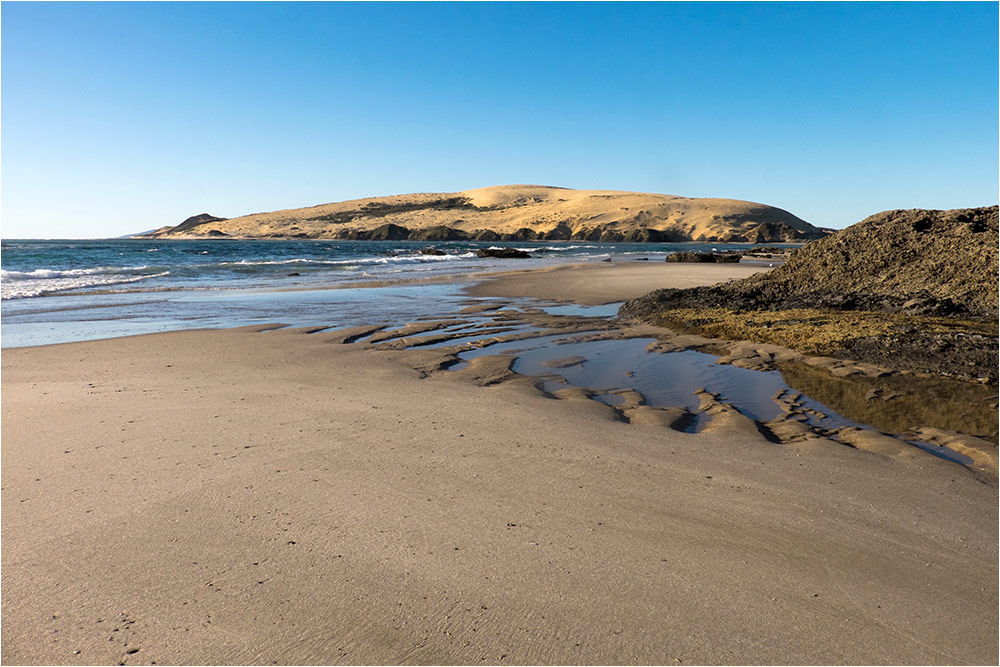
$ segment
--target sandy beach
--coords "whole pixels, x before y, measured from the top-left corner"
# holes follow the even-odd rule
[[[458,371],[442,371],[439,349],[383,349],[351,341],[358,331],[257,328],[185,331],[3,351],[2,361],[2,662],[18,664],[997,664],[998,546],[996,489],[964,467],[932,457],[888,457],[816,438],[785,445],[766,440],[748,419],[716,417],[698,434],[623,419],[616,409],[570,392],[560,400],[541,392],[533,379],[511,374],[496,356]],[[710,284],[761,268],[628,263],[509,274],[473,286],[471,295],[561,299],[590,304],[624,300],[658,287]]]
[[[655,286],[668,286],[682,288],[713,284],[747,277],[766,269],[763,265],[747,264],[712,264],[693,267],[689,264],[674,264],[659,262],[639,262],[566,265],[537,270],[515,271],[487,276],[467,289],[468,293],[475,296],[528,297],[543,299],[566,300],[581,304],[594,305],[627,300],[644,294]]]

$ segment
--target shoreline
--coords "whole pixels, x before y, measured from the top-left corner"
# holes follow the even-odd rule
[[[514,284],[531,284],[531,275],[544,275],[553,268],[559,272],[555,276],[578,275],[581,279],[565,289],[579,290],[579,285],[591,274],[604,277],[628,271],[634,276],[643,276],[652,283],[658,284],[665,280],[683,281],[686,285],[710,284],[718,280],[744,276],[767,268],[756,265],[681,265],[658,262],[573,262],[552,267],[452,273],[419,278],[384,280],[367,280],[311,286],[272,288],[167,290],[131,291],[95,291],[87,293],[46,295],[43,299],[63,298],[67,300],[66,307],[46,308],[42,312],[51,313],[100,308],[128,307],[129,303],[87,304],[82,300],[123,295],[139,303],[149,304],[162,299],[168,307],[171,297],[204,301],[205,305],[200,319],[190,319],[191,311],[182,309],[170,318],[173,330],[198,327],[199,322],[207,321],[209,328],[244,326],[259,320],[262,307],[256,299],[273,297],[273,307],[280,310],[285,299],[309,299],[327,294],[329,307],[336,308],[352,291],[374,289],[396,289],[417,290],[455,284],[455,299],[472,292],[464,291],[473,283],[487,281],[501,285],[510,280]],[[617,276],[614,281],[603,281],[605,290],[612,289],[596,303],[608,303],[642,295],[648,290],[643,280],[634,278],[626,283]],[[220,317],[207,306],[214,300],[221,304],[230,304],[232,299],[244,299],[243,311],[226,308],[229,317]],[[138,332],[119,335],[136,335],[165,329],[140,324]],[[111,337],[97,332],[94,336],[80,335],[64,340],[86,340]],[[144,322],[163,316],[162,310],[143,314]],[[132,325],[129,316],[104,321]],[[290,324],[314,324],[314,320],[302,321],[300,316],[291,318]],[[564,301],[574,294],[552,294],[549,299]],[[11,331],[25,324],[7,322]],[[492,287],[482,287],[482,296],[487,296]],[[364,323],[350,318],[344,325]],[[57,340],[38,344],[51,344],[65,341]],[[76,320],[68,320],[66,326],[72,326]],[[379,312],[378,317],[393,318]],[[441,296],[432,294],[428,298],[435,299]],[[547,298],[540,292],[537,298]]]
[[[542,393],[536,379],[510,373],[511,359],[487,354],[460,371],[441,370],[447,351],[422,347],[374,349],[363,329],[258,327],[184,331],[6,350],[3,356],[3,661],[13,664],[182,663],[606,663],[988,663],[997,661],[997,532],[995,488],[939,459],[885,456],[880,441],[852,448],[815,438],[769,442],[752,422],[718,406],[702,433],[679,432],[636,404],[631,419],[577,391]],[[453,314],[453,330],[483,307],[503,309],[503,299],[523,297],[525,274],[513,272],[489,282],[497,300]],[[641,274],[581,298],[609,298],[639,286]],[[400,334],[402,340],[437,326],[427,321]],[[556,270],[562,284],[574,282],[574,270]]]

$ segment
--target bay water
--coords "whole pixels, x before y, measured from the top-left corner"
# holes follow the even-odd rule
[[[447,311],[465,298],[460,291],[467,277],[444,282],[419,281],[471,273],[545,267],[562,263],[607,261],[663,261],[666,255],[681,250],[710,251],[719,244],[608,244],[584,242],[521,242],[503,245],[531,252],[531,259],[477,258],[476,250],[497,246],[489,242],[442,242],[299,240],[160,240],[138,239],[81,240],[9,240],[0,245],[1,346],[5,347],[36,345],[189,328],[216,328],[268,322],[302,325],[324,324],[343,325],[411,319]],[[360,287],[370,282],[393,282],[391,287]],[[727,244],[725,248],[748,248],[751,244]],[[442,254],[425,254],[429,245]]]

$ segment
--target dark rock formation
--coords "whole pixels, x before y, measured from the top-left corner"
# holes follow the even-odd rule
[[[998,206],[970,209],[940,210],[895,210],[874,215],[842,231],[792,251],[782,267],[738,281],[696,288],[658,290],[625,303],[618,313],[621,318],[655,321],[670,317],[671,311],[687,310],[683,321],[696,329],[707,309],[726,313],[736,327],[754,311],[864,311],[899,315],[883,315],[881,327],[868,334],[851,334],[846,319],[839,334],[842,348],[830,354],[886,366],[996,382],[997,375],[998,257]],[[948,318],[961,321],[931,330],[927,317]],[[790,316],[787,324],[808,324],[809,316]],[[757,330],[767,340],[768,332]]]
[[[430,228],[410,231],[409,236],[409,240],[436,241],[444,241],[465,240],[470,237],[466,232],[445,226],[438,226]]]
[[[407,228],[395,224],[389,223],[378,227],[367,233],[370,240],[403,240],[409,238],[410,232]]]
[[[705,253],[690,251],[678,252],[668,255],[665,259],[666,262],[703,263],[714,263],[716,260],[714,255],[710,253]]]
[[[676,239],[670,232],[647,228],[633,229],[626,233],[623,238],[623,242],[634,243],[665,242],[669,242],[686,239]]]
[[[484,258],[529,258],[532,256],[528,253],[514,248],[504,247],[506,248],[489,248],[476,250],[477,257]]]
[[[512,233],[506,233],[501,235],[501,240],[512,241],[527,241],[536,240],[538,236],[534,230],[522,227]]]
[[[541,235],[540,240],[559,240],[561,241],[570,240],[572,236],[572,231],[568,224],[564,222],[560,222],[556,227]]]
[[[823,308],[918,313],[995,321],[997,317],[998,206],[945,211],[897,210],[877,214],[840,232],[792,251],[787,262],[773,271],[736,282],[684,290],[659,290],[624,304],[621,314],[632,317],[669,307],[726,307],[736,310],[780,310],[794,308]]]
[[[690,251],[683,251],[674,253],[666,256],[665,261],[670,262],[699,263],[738,263],[742,256],[740,253],[705,253]]]
[[[442,256],[446,254],[445,252],[439,249],[432,247],[425,247],[421,249],[420,248],[419,253],[423,255],[438,256]]]
[[[410,236],[410,231],[404,227],[389,223],[370,230],[346,230],[342,233],[338,234],[337,238],[348,240],[405,240]]]

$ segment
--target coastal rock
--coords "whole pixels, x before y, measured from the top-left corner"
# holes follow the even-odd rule
[[[426,229],[416,230],[410,231],[408,239],[412,240],[433,241],[446,241],[465,240],[470,237],[466,232],[442,225]]]
[[[556,240],[565,241],[571,239],[573,232],[569,225],[565,222],[560,222],[552,229],[541,235],[541,240]]]
[[[344,230],[336,237],[347,240],[405,240],[409,238],[410,232],[407,228],[390,223],[366,231]]]
[[[839,346],[825,353],[840,357],[860,360],[891,368],[944,374],[960,378],[997,382],[997,322],[998,206],[971,209],[941,210],[895,210],[874,215],[840,232],[792,251],[783,266],[739,281],[697,288],[658,290],[623,304],[618,316],[650,322],[662,320],[670,312],[685,311],[684,322],[697,328],[704,326],[706,309],[711,309],[719,328],[712,335],[726,336],[724,328],[787,345],[774,336],[788,334],[797,326],[801,345],[831,347],[806,331],[821,319],[826,321],[823,337]],[[986,323],[941,326],[926,318],[942,318]],[[766,318],[752,313],[800,311],[794,315]],[[828,313],[869,312],[863,320]],[[862,333],[857,324],[863,321],[867,329]]]
[[[529,241],[538,239],[535,231],[524,227],[522,227],[511,233],[501,234],[501,240],[508,241]]]
[[[529,258],[532,256],[527,252],[513,248],[506,247],[504,248],[489,248],[477,250],[476,255],[481,258],[495,258],[512,259]]]
[[[714,263],[716,260],[714,255],[710,253],[704,253],[689,251],[684,251],[671,254],[666,256],[665,261],[670,262],[699,263]]]
[[[623,315],[632,317],[666,307],[728,307],[738,310],[781,310],[795,308],[819,308],[908,312],[995,321],[998,303],[995,277],[998,263],[998,206],[947,211],[890,211],[872,216],[842,231],[791,252],[783,267],[733,283],[682,290],[659,290],[623,305]]]
[[[690,250],[686,250],[682,252],[676,252],[667,256],[665,261],[670,262],[685,262],[706,263],[733,264],[738,263],[743,256],[742,254],[733,252],[727,253],[701,252],[695,252]]]
[[[630,243],[645,243],[649,242],[653,243],[668,242],[683,242],[689,240],[681,234],[675,231],[650,228],[631,229],[624,236],[622,241]]]
[[[423,255],[436,256],[442,256],[447,254],[443,251],[433,247],[426,247],[419,250],[418,252]]]
[[[675,253],[666,256],[665,261],[668,262],[699,263],[738,263],[743,255],[736,253],[704,253],[692,251],[683,251]]]

